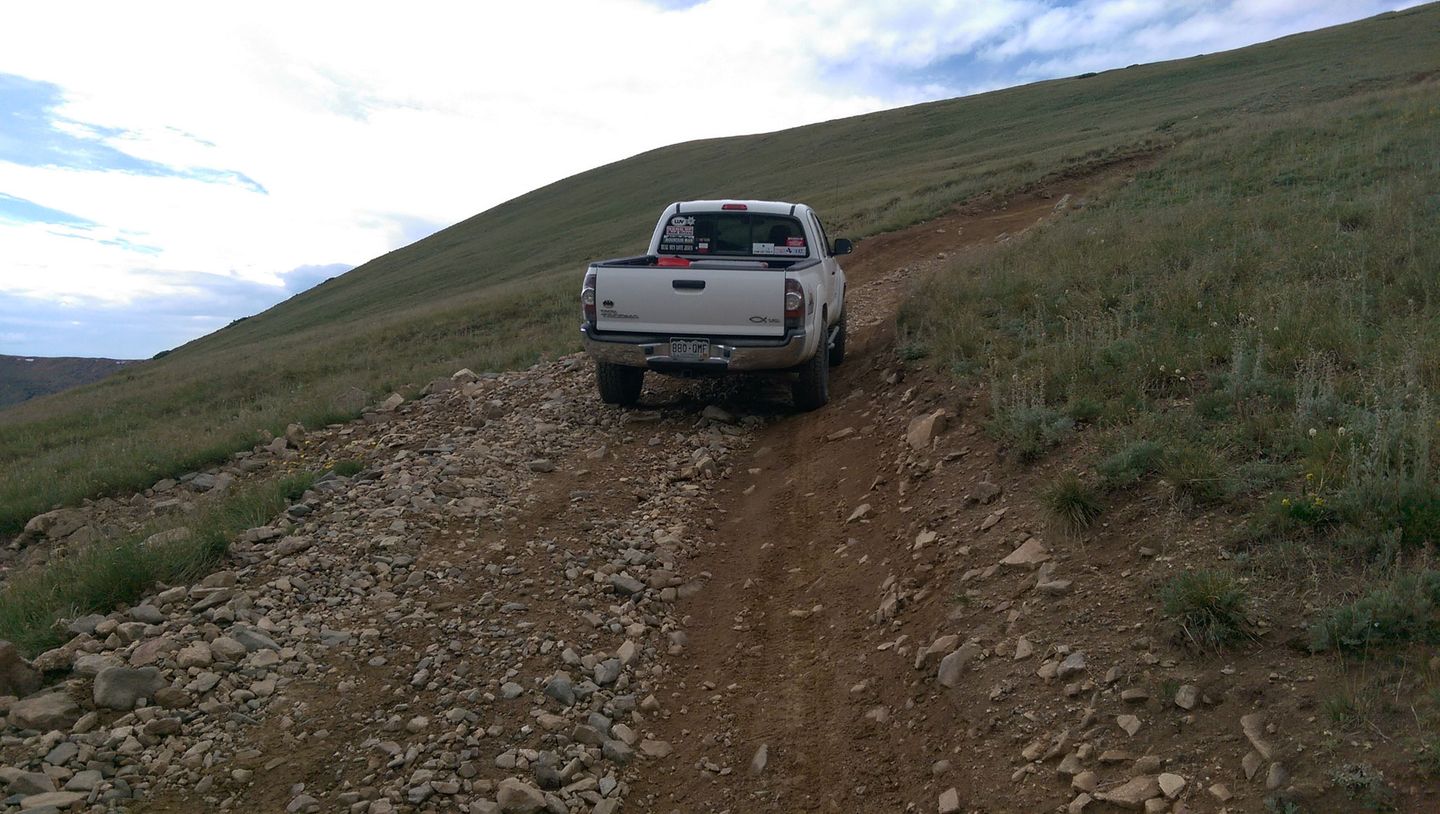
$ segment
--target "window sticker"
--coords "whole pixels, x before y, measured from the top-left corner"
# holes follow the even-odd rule
[[[671,218],[664,228],[659,249],[662,252],[687,253],[695,250],[695,218],[691,216],[677,216]]]
[[[752,244],[751,253],[755,255],[793,255],[804,256],[806,253],[806,249],[803,245],[797,246],[778,246],[773,243],[757,243]]]
[[[805,238],[796,236],[798,237],[788,237],[786,240],[786,247],[805,247]]]

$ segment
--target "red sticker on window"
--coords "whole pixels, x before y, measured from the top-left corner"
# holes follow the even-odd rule
[[[802,247],[805,245],[805,241],[803,237],[788,237],[786,240],[786,246],[793,247]]]

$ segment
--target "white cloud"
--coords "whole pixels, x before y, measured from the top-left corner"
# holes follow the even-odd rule
[[[678,11],[632,0],[560,1],[540,4],[327,2],[261,2],[222,7],[190,2],[29,4],[9,10],[0,35],[0,71],[60,86],[67,130],[183,173],[223,171],[237,175],[197,178],[0,164],[0,191],[95,223],[93,227],[0,223],[0,297],[82,298],[121,304],[184,288],[198,271],[269,285],[283,297],[282,273],[303,264],[360,263],[415,237],[415,223],[449,224],[552,180],[651,148],[694,138],[771,130],[1029,79],[1214,50],[1384,10],[1381,0],[1087,0],[1064,6],[1046,0],[811,2],[712,0]],[[971,75],[923,75],[955,57],[986,69]]]

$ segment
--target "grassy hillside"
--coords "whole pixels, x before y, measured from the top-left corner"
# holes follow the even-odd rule
[[[97,358],[0,356],[0,409],[40,396],[59,392],[102,379],[117,372],[122,366],[135,363],[131,361]]]
[[[974,195],[1017,188],[1107,159],[1228,131],[1243,132],[1253,118],[1296,111],[1379,88],[1401,86],[1434,67],[1440,43],[1440,8],[1431,6],[1226,53],[1067,79],[756,136],[702,141],[657,150],[566,179],[496,207],[406,248],[385,255],[274,308],[96,385],[0,412],[0,531],[15,528],[38,510],[100,492],[135,488],[251,443],[258,428],[278,429],[292,419],[315,423],[352,412],[365,397],[468,366],[477,369],[511,367],[575,347],[574,289],[579,268],[588,259],[638,250],[662,204],[675,199],[732,196],[807,200],[829,216],[835,232],[858,237],[922,220]]]

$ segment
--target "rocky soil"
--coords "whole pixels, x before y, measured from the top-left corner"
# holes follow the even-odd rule
[[[80,528],[132,524],[240,480],[343,457],[364,465],[353,477],[327,476],[271,524],[244,533],[223,568],[194,585],[161,586],[136,606],[71,621],[69,642],[29,663],[0,646],[3,805],[25,811],[543,812],[1263,811],[1274,794],[1327,811],[1359,806],[1326,783],[1317,697],[1333,668],[1278,646],[1218,656],[1192,653],[1170,638],[1154,607],[1154,586],[1186,563],[1215,557],[1207,520],[1139,511],[1084,541],[1050,529],[1034,495],[1047,473],[1018,467],[983,432],[987,397],[902,365],[893,353],[893,317],[908,279],[958,251],[981,251],[1078,202],[1093,180],[1076,180],[1043,193],[867,241],[850,263],[852,359],[836,371],[834,403],[816,414],[793,415],[776,380],[650,381],[640,410],[601,407],[588,360],[577,356],[494,377],[461,371],[412,403],[396,397],[358,423],[289,433],[213,472],[41,520],[15,548],[20,559],[53,556]],[[1402,787],[1401,805],[1434,805],[1434,787]]]

